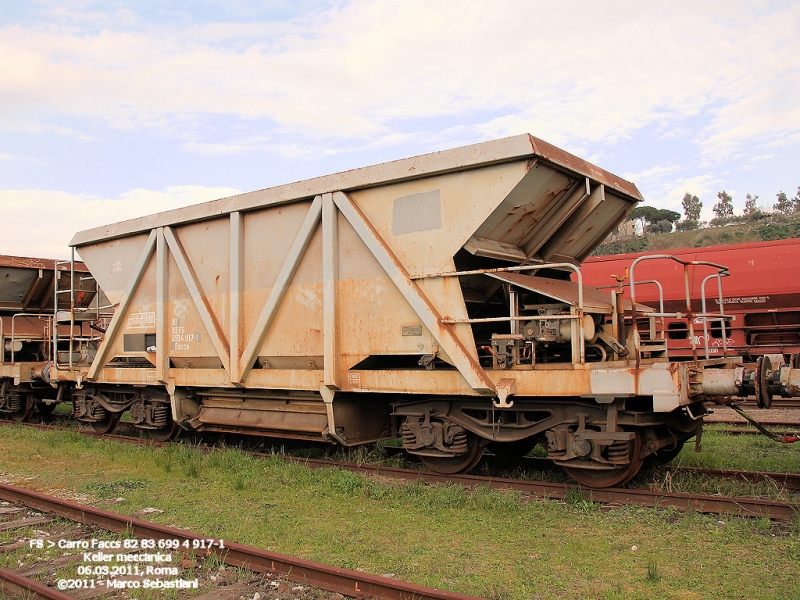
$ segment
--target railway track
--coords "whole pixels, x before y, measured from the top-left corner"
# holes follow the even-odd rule
[[[34,516],[26,516],[4,526],[26,528],[52,522],[55,514],[76,524],[64,534],[45,534],[15,543],[37,547],[40,541],[45,547],[60,548],[59,540],[67,540],[67,546],[79,548],[74,554],[64,555],[60,558],[62,564],[79,564],[106,577],[105,581],[137,581],[124,572],[118,578],[104,574],[111,559],[105,560],[102,548],[111,548],[107,554],[118,557],[122,554],[138,556],[166,556],[168,552],[188,552],[197,557],[213,555],[228,565],[259,573],[277,575],[300,584],[352,597],[368,597],[389,600],[475,600],[475,597],[435,589],[297,558],[214,538],[89,506],[9,485],[0,483],[0,498],[17,506],[6,510],[7,514],[21,513],[20,505],[39,512]],[[0,584],[8,589],[27,590],[39,597],[55,599],[107,597],[118,589],[115,584],[102,586],[91,574],[80,574],[76,580],[56,579],[56,586],[70,588],[64,581],[78,581],[76,594],[68,594],[30,579],[29,574],[55,571],[55,565],[51,562],[22,572],[0,569]],[[123,536],[115,540],[93,538],[89,543],[87,536],[97,528]],[[224,589],[209,592],[206,598],[222,598]],[[88,545],[88,559],[84,543]]]
[[[458,484],[468,487],[485,486],[498,490],[511,490],[519,492],[529,499],[564,499],[574,494],[581,494],[585,500],[612,505],[635,505],[662,508],[670,507],[683,511],[693,511],[712,514],[728,514],[752,517],[766,517],[776,520],[791,520],[800,508],[797,503],[755,499],[622,488],[589,489],[577,487],[573,484],[555,483],[473,475],[444,475],[407,469],[360,464],[344,463],[318,459],[288,459],[313,468],[337,468],[354,472],[409,481]]]
[[[777,520],[791,520],[800,508],[798,503],[749,498],[714,495],[682,493],[642,489],[618,488],[592,489],[565,483],[545,482],[477,475],[440,475],[433,472],[402,468],[286,456],[286,460],[297,462],[312,468],[336,468],[366,474],[410,481],[459,484],[468,488],[484,485],[493,489],[518,491],[530,499],[563,499],[580,493],[585,500],[612,505],[636,505],[648,507],[671,508],[683,511],[693,511],[712,514],[728,514],[752,517],[766,517]],[[769,480],[790,490],[800,490],[800,475],[794,474],[680,467],[671,467],[672,472],[690,472],[711,477],[730,478],[748,482],[764,481]],[[116,434],[102,434],[90,431],[85,433],[92,437],[142,445],[162,446],[170,443]],[[527,456],[524,462],[538,470],[552,468],[552,462]],[[27,423],[23,425],[43,429],[61,429],[50,425]],[[272,456],[273,455],[249,450],[253,456]]]

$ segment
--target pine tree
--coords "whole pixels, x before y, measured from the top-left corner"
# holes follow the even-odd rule
[[[713,210],[717,217],[721,219],[733,216],[733,210],[732,197],[723,190],[717,194],[719,201],[714,207]]]

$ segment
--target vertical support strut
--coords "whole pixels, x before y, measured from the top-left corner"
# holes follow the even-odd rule
[[[156,231],[157,238],[156,243],[156,369],[156,379],[162,383],[167,384],[169,364],[169,348],[167,344],[167,332],[166,313],[168,298],[168,252],[163,228],[159,227]]]
[[[229,251],[230,263],[230,305],[229,310],[230,318],[229,322],[230,374],[231,383],[238,386],[241,379],[241,365],[239,361],[242,342],[241,333],[241,292],[243,285],[243,220],[240,212],[236,211],[230,214],[230,247]]]
[[[338,274],[338,216],[332,193],[322,195],[322,227],[323,239],[322,262],[323,290],[323,320],[324,342],[324,384],[330,388],[339,389],[339,354],[338,331],[338,292],[337,288]]]

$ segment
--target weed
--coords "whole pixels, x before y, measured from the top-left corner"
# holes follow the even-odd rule
[[[95,439],[75,431],[68,431],[63,434],[62,438],[64,445],[74,445],[83,448],[91,448],[95,443]]]
[[[146,481],[129,478],[125,478],[116,481],[92,483],[85,486],[86,490],[94,492],[99,497],[104,499],[114,497],[132,490],[141,488],[146,485]]]
[[[244,490],[246,486],[247,480],[244,474],[240,473],[235,473],[233,479],[233,486],[234,490],[240,492]]]
[[[563,500],[567,505],[584,513],[589,513],[597,510],[600,506],[600,504],[587,499],[581,487],[577,486],[568,488]]]
[[[170,473],[172,471],[173,461],[173,453],[168,451],[161,452],[157,452],[154,456],[154,463],[166,473]]]
[[[648,562],[647,567],[647,571],[646,578],[648,582],[652,583],[656,583],[660,581],[661,577],[659,571],[657,562],[651,558]]]
[[[227,567],[225,563],[219,554],[215,552],[210,552],[212,553],[207,554],[204,562],[205,567],[211,570],[216,570]]]
[[[186,477],[193,478],[198,478],[200,475],[202,464],[202,458],[194,457],[189,457],[181,461],[181,470]]]
[[[504,600],[512,596],[508,589],[503,586],[499,586],[496,584],[492,584],[490,591],[486,595],[487,600]]]
[[[337,493],[351,496],[354,495],[359,495],[363,493],[365,486],[364,478],[360,475],[349,471],[331,470],[329,477],[329,485],[331,490]]]
[[[219,468],[225,471],[238,472],[243,470],[247,470],[253,467],[254,462],[252,458],[239,448],[227,449],[221,452],[217,453],[219,457]]]

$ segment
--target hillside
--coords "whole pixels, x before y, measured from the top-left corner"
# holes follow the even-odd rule
[[[678,248],[696,247],[795,238],[800,238],[800,212],[787,215],[771,214],[762,214],[759,219],[748,222],[717,226],[708,226],[689,231],[679,231],[668,233],[647,233],[641,236],[637,235],[622,237],[615,233],[611,234],[591,255],[596,256],[637,252],[656,252]]]

